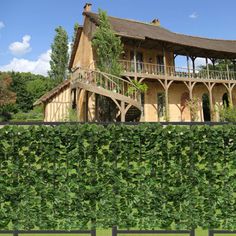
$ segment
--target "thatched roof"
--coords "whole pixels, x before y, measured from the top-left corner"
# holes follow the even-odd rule
[[[64,81],[57,86],[47,93],[45,94],[36,101],[33,105],[36,106],[46,102],[59,92],[66,87],[69,86],[71,81],[70,80],[66,80]]]
[[[146,40],[157,41],[165,43],[171,48],[178,54],[185,54],[186,56],[186,51],[193,56],[205,56],[214,58],[229,58],[236,59],[236,40],[225,40],[204,38],[185,35],[172,32],[162,27],[153,25],[151,24],[113,17],[109,17],[110,24],[117,35],[124,37],[131,38],[139,40]],[[98,14],[90,12],[84,12],[83,14],[89,18],[94,24],[99,25],[99,18]]]

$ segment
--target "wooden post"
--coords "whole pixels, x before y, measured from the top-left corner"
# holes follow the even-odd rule
[[[233,62],[233,68],[234,72],[233,79],[236,79],[236,73],[235,75],[236,71],[236,60],[235,59],[231,62]]]
[[[192,65],[193,75],[195,78],[195,71],[196,67],[195,69],[195,63],[196,57],[192,56],[190,57],[192,61]]]
[[[209,72],[209,69],[208,58],[206,58],[206,62],[207,72],[207,78],[208,80],[210,76]]]
[[[231,61],[233,62],[234,72],[236,72],[236,60]]]
[[[230,102],[230,106],[233,106],[233,102],[232,93],[232,88],[230,88],[229,91],[229,96]]]
[[[187,63],[188,75],[189,79],[190,77],[190,66],[189,59],[189,55],[187,55]]]
[[[113,226],[115,227],[112,227],[112,236],[117,236],[117,226]]]
[[[215,69],[215,65],[216,59],[214,58],[209,59],[212,61],[213,69],[214,71]]]
[[[230,80],[230,76],[228,63],[226,59],[225,58],[225,62],[227,74],[227,79]]]
[[[212,91],[215,84],[216,83],[212,83],[208,82],[208,86],[207,86],[209,93],[210,106],[211,120],[212,122],[214,119],[214,111],[213,100],[213,96]]]
[[[137,80],[137,54],[136,47],[134,47],[134,70],[135,76],[135,80]]]
[[[125,102],[121,101],[121,122],[125,122]]]
[[[210,104],[210,111],[211,115],[210,118],[211,116],[211,120],[212,122],[214,118],[213,115],[214,111],[213,102],[212,89],[209,90]]]
[[[163,47],[163,55],[164,69],[164,75],[168,74],[167,73],[167,68],[166,57],[166,53],[164,45]]]
[[[169,106],[168,93],[169,87],[166,79],[165,81],[165,102],[166,112],[165,110],[166,116],[166,121],[169,121]]]

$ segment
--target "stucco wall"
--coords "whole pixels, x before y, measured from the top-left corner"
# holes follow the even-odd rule
[[[86,17],[84,21],[83,30],[81,34],[80,42],[79,43],[76,52],[72,68],[81,67],[87,68],[93,66],[93,58],[94,60],[92,45],[91,41],[92,37],[92,33],[95,27],[87,17]]]
[[[169,97],[168,95],[169,103],[169,121],[189,121],[191,120],[189,107],[181,104],[181,96],[185,93],[189,93],[188,88],[182,83],[174,83],[169,87]],[[149,122],[164,121],[167,117],[158,117],[158,109],[157,94],[163,92],[164,94],[164,90],[161,84],[157,80],[152,82],[145,82],[148,86],[148,90],[145,95],[144,108],[144,116],[143,120]],[[206,87],[203,83],[197,83],[193,90],[193,97],[199,98],[198,113],[198,121],[204,121],[203,117],[202,102],[202,97],[204,93],[208,94],[208,91]],[[213,88],[213,102],[215,115],[214,116],[217,121],[219,117],[217,113],[217,105],[223,105],[222,99],[223,95],[227,92],[225,86],[221,84],[217,85]],[[234,104],[236,99],[236,89],[233,96]]]

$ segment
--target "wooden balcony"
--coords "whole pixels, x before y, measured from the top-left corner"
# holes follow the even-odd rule
[[[223,82],[231,82],[236,83],[236,72],[232,71],[224,71],[210,70],[206,70],[202,69],[202,70],[184,68],[171,66],[167,66],[149,63],[139,62],[136,63],[136,68],[133,61],[129,61],[121,60],[120,62],[123,66],[124,71],[124,75],[131,76],[150,78],[161,77],[166,77],[171,80],[196,81],[200,81]]]

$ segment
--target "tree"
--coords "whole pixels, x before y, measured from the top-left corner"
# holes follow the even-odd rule
[[[95,48],[97,56],[97,66],[101,71],[109,73],[118,76],[120,76],[122,70],[122,66],[119,62],[120,57],[123,51],[123,46],[119,37],[117,37],[112,29],[107,16],[106,12],[99,9],[99,26],[95,33],[93,40],[92,39],[92,44]]]
[[[68,61],[69,57],[68,52],[68,36],[66,31],[60,26],[55,29],[56,33],[53,44],[52,43],[51,48],[52,50],[50,63],[51,69],[49,72],[49,76],[53,79],[59,83],[63,81],[65,79],[68,65]]]
[[[228,67],[230,71],[235,71],[236,68],[233,62],[231,61],[233,60],[216,59],[218,60],[215,60],[214,66],[211,64],[207,65],[209,66],[209,70],[225,71],[227,70],[227,66],[226,66],[228,63]],[[208,68],[205,66],[201,66],[200,69],[202,69],[206,70]]]
[[[1,73],[0,71],[0,121],[9,121],[7,120],[11,119],[11,111],[14,111],[15,107],[16,97],[16,93],[15,93],[11,90],[12,78],[6,73]]]
[[[16,101],[16,94],[12,91],[10,90],[10,86],[12,82],[12,78],[7,74],[3,73],[4,74],[0,74],[0,106],[2,106],[10,104],[14,104]]]
[[[75,41],[77,33],[79,27],[79,23],[76,22],[74,25],[74,32],[72,38],[71,46],[71,50],[73,50],[73,48]]]

